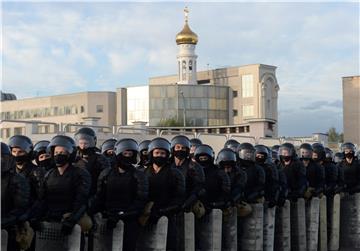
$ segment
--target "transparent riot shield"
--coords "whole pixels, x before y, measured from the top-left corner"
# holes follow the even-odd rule
[[[290,207],[290,203],[287,199],[283,207],[279,207],[276,209],[275,226],[275,243],[274,250],[279,251],[290,251],[291,249],[291,228]]]
[[[306,225],[305,206],[305,202],[303,198],[299,198],[296,203],[291,203],[291,250],[294,251],[301,251],[306,250],[307,245],[306,242]]]
[[[328,236],[329,238],[328,243],[328,247],[329,251],[335,251],[339,250],[340,225],[340,196],[341,195],[337,194],[332,198],[328,198],[327,208],[328,210]]]
[[[266,251],[273,251],[274,249],[275,222],[275,218],[276,212],[275,213],[276,208],[275,207],[269,208],[266,205],[264,208],[264,217],[263,236],[263,250]]]
[[[360,193],[352,195],[346,195],[341,199],[340,220],[340,250],[350,250],[354,251],[356,250],[360,250]]]
[[[64,236],[61,232],[61,223],[46,222],[42,222],[42,232],[36,232],[36,244],[35,251],[65,251],[63,250],[71,251],[80,251],[81,233],[81,229],[79,225],[75,225],[72,232],[69,236]]]
[[[240,226],[239,227],[241,232],[240,237],[238,241],[238,247],[243,251],[259,251],[263,250],[263,216],[264,218],[263,204],[251,204],[252,208],[251,214],[243,218],[238,222]]]
[[[166,249],[166,245],[168,226],[168,221],[167,217],[163,216],[158,220],[157,224],[149,226],[144,227],[140,233],[139,239],[137,245],[137,250],[146,251],[165,251]]]
[[[222,211],[219,209],[214,209],[208,214],[203,216],[198,222],[198,223],[200,238],[198,238],[200,243],[201,249],[202,250],[217,251],[221,251],[222,233]]]
[[[237,208],[233,207],[226,209],[223,212],[222,233],[222,251],[237,251]]]
[[[306,204],[306,228],[307,246],[307,250],[310,251],[317,251],[318,246],[319,226],[319,216],[320,202],[319,198],[313,197],[310,202],[309,200]]]

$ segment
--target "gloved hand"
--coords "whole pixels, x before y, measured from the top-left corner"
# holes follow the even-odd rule
[[[61,231],[61,233],[65,235],[66,235],[66,236],[71,234],[74,226],[76,224],[70,220],[66,219],[62,222]]]
[[[204,204],[199,200],[195,202],[191,209],[191,210],[194,214],[197,219],[198,219],[202,218],[205,214],[206,209],[205,208]]]
[[[109,219],[108,217],[106,225],[107,229],[109,229],[110,230],[115,228],[119,219],[118,219],[114,216],[109,216]]]
[[[161,216],[159,214],[158,210],[153,208],[152,207],[150,214],[148,222],[148,224],[153,225],[157,224],[158,221]]]

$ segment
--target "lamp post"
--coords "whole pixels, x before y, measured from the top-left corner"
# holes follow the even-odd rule
[[[185,104],[186,106],[185,102],[185,98],[183,92],[184,91],[180,91],[180,93],[183,99],[183,127],[186,127],[186,109]]]

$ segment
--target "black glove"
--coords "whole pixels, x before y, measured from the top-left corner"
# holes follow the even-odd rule
[[[72,221],[68,220],[64,220],[62,223],[61,229],[61,233],[65,235],[66,235],[66,236],[71,234],[74,226],[75,225]]]
[[[110,230],[115,228],[119,219],[117,217],[113,216],[109,216],[109,218],[107,220],[107,225],[106,223],[107,229],[111,229]]]
[[[154,225],[157,224],[158,221],[161,216],[159,214],[158,210],[153,208],[152,208],[149,218],[148,222],[150,225]]]
[[[43,225],[41,221],[33,219],[30,219],[29,221],[30,225],[33,229],[34,231],[41,232],[43,229]]]

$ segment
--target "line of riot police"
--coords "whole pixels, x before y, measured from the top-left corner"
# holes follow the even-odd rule
[[[63,235],[69,235],[76,223],[80,225],[83,234],[89,238],[88,249],[92,249],[91,238],[97,226],[96,214],[101,213],[109,229],[114,228],[120,219],[124,222],[123,250],[136,250],[137,239],[142,228],[156,224],[161,215],[168,217],[167,250],[180,250],[181,245],[177,228],[180,223],[179,212],[193,212],[197,220],[210,213],[211,209],[222,209],[225,215],[229,208],[236,207],[238,216],[245,217],[251,213],[253,203],[265,203],[269,209],[275,206],[282,207],[287,199],[295,202],[299,197],[309,200],[313,197],[330,196],[343,192],[354,193],[360,192],[360,163],[355,154],[355,146],[351,143],[344,143],[341,148],[341,153],[333,155],[332,151],[317,143],[312,145],[305,143],[301,145],[298,154],[293,144],[287,143],[270,148],[264,145],[253,145],[249,143],[240,143],[233,139],[228,140],[216,156],[211,146],[204,144],[198,139],[190,139],[182,135],[175,136],[170,142],[164,138],[159,137],[138,143],[133,138],[107,139],[98,150],[96,133],[90,128],[85,127],[78,130],[73,138],[62,135],[57,135],[49,141],[39,141],[34,145],[28,137],[21,135],[12,136],[7,144],[1,142],[2,206],[2,229],[6,229],[9,234],[8,250],[34,250],[34,230],[41,231],[41,221],[60,222]],[[195,234],[196,250],[202,250],[199,234]]]

